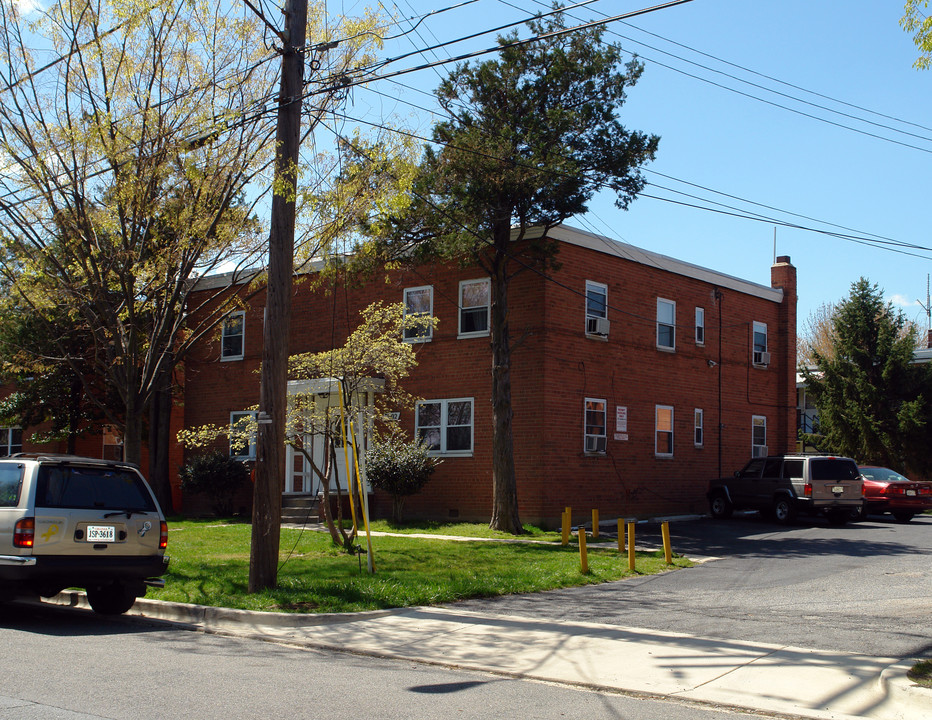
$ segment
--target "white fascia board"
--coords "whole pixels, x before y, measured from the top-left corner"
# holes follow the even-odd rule
[[[733,290],[777,303],[782,302],[784,293],[782,289],[762,285],[660,254],[645,250],[626,243],[564,225],[560,225],[551,229],[548,234],[552,239],[589,249],[650,267],[699,280],[719,287]],[[541,237],[542,230],[528,230],[527,237]]]

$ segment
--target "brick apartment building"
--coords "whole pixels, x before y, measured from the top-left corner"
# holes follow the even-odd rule
[[[796,271],[788,257],[777,258],[767,287],[588,233],[563,226],[549,234],[560,243],[559,269],[544,275],[527,271],[513,278],[508,295],[511,334],[514,449],[521,520],[555,525],[567,505],[582,517],[596,507],[603,517],[642,517],[704,510],[708,479],[736,470],[753,454],[794,450],[796,437],[795,332],[796,326]],[[297,282],[293,299],[290,353],[315,352],[341,345],[358,320],[358,311],[376,300],[406,303],[413,311],[426,310],[440,319],[428,337],[415,337],[418,364],[404,388],[423,402],[400,415],[401,426],[432,441],[444,460],[424,490],[406,502],[407,516],[440,519],[488,520],[492,506],[488,280],[480,269],[436,265],[391,273],[389,283],[380,277],[360,287],[346,286],[327,293]],[[182,407],[184,427],[229,423],[258,403],[264,296],[262,292],[230,316],[221,333],[186,360]],[[315,495],[317,490],[291,457],[283,484],[286,495]],[[232,292],[241,290],[230,275],[202,279],[203,292],[213,292],[227,284]],[[387,511],[389,503],[377,493],[372,498],[374,513]]]

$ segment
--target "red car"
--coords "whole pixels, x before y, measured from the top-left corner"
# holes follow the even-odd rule
[[[912,481],[900,474],[887,468],[870,466],[860,466],[863,482],[864,505],[862,511],[862,518],[871,513],[879,513],[890,512],[898,522],[909,522],[915,515],[932,509],[932,483]]]

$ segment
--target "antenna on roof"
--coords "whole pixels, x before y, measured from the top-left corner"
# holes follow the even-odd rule
[[[927,273],[927,295],[925,305],[921,301],[917,301],[927,314],[927,347],[932,348],[932,303],[930,303],[930,275]]]

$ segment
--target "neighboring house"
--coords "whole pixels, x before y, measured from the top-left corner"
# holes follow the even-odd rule
[[[556,524],[567,505],[580,515],[597,508],[604,517],[630,517],[703,511],[708,480],[738,470],[750,456],[792,450],[796,442],[795,384],[796,268],[783,256],[770,269],[770,286],[753,283],[562,225],[549,233],[560,242],[559,269],[544,275],[528,269],[512,278],[509,293],[514,450],[521,520]],[[406,515],[439,519],[488,520],[492,505],[489,306],[491,286],[480,268],[434,265],[387,273],[368,282],[314,291],[298,277],[293,295],[290,354],[340,347],[358,321],[358,311],[376,300],[405,303],[411,313],[427,312],[439,318],[438,327],[410,331],[405,338],[416,346],[418,365],[404,387],[422,401],[400,413],[401,426],[411,435],[424,438],[444,460],[423,491],[406,502]],[[216,337],[186,358],[183,397],[184,427],[233,423],[258,403],[264,296],[261,292],[229,316]],[[317,494],[299,457],[291,455],[282,487],[286,495]],[[231,293],[246,293],[232,275],[203,278],[198,285],[206,293],[228,285]],[[254,457],[254,446],[241,444],[228,450],[244,460]],[[372,507],[391,507],[377,492]]]

